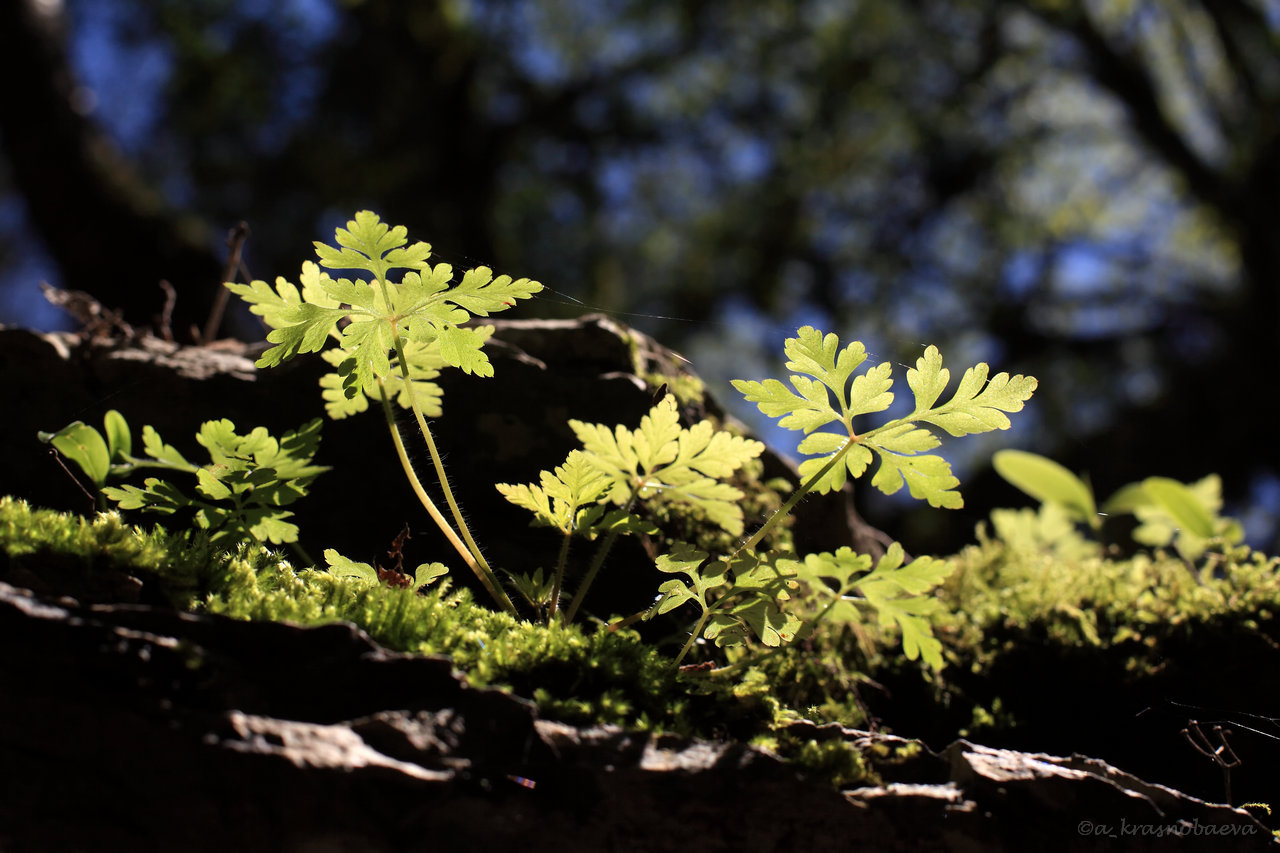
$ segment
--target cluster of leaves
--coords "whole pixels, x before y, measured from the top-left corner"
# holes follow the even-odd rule
[[[886,410],[893,401],[891,367],[887,362],[855,375],[868,356],[859,341],[841,348],[838,337],[806,326],[784,344],[791,388],[774,378],[762,382],[735,380],[734,386],[781,426],[806,433],[798,450],[809,457],[801,465],[802,486],[780,512],[786,512],[809,491],[827,492],[843,487],[847,477],[861,477],[876,456],[881,465],[871,484],[890,495],[906,485],[912,495],[940,508],[963,505],[949,462],[929,452],[941,443],[924,423],[958,436],[1010,427],[1006,412],[1019,412],[1036,387],[1036,379],[1001,373],[989,378],[985,363],[968,369],[949,402],[937,404],[951,377],[935,347],[929,347],[906,377],[917,403],[911,413],[860,434],[854,430],[854,417]],[[668,598],[658,605],[659,612],[691,600],[701,607],[703,636],[725,646],[745,641],[751,634],[766,646],[777,646],[812,630],[820,620],[854,624],[862,619],[861,608],[876,610],[881,623],[898,626],[907,659],[921,659],[937,669],[942,665],[941,646],[932,635],[928,618],[937,605],[927,594],[951,572],[944,561],[924,557],[904,565],[903,549],[895,543],[873,569],[871,557],[847,550],[807,555],[802,559],[750,551],[768,524],[735,553],[710,563],[705,573],[696,562],[706,558],[701,552],[685,552],[666,569],[700,577],[691,588],[679,581],[665,584]],[[733,598],[708,599],[728,575],[733,577]],[[786,608],[798,588],[807,592],[810,607]],[[842,428],[840,432],[817,431],[833,422]]]
[[[1173,547],[1183,559],[1194,562],[1212,549],[1230,549],[1244,540],[1243,526],[1236,520],[1222,516],[1221,479],[1213,474],[1187,485],[1166,477],[1151,477],[1122,487],[1099,507],[1089,484],[1058,463],[1036,454],[1018,450],[1001,450],[993,458],[994,469],[1008,482],[1043,503],[1037,514],[1018,513],[1011,510],[997,511],[992,517],[998,534],[1007,541],[1047,546],[1064,553],[1089,553],[1101,546],[1078,535],[1077,525],[1084,525],[1096,535],[1101,533],[1104,517],[1120,514],[1132,514],[1138,522],[1131,535],[1138,544],[1154,548]]]
[[[633,512],[638,502],[670,505],[713,524],[737,537],[743,531],[742,491],[722,481],[765,450],[762,443],[718,430],[707,420],[688,428],[680,426],[677,399],[669,393],[644,416],[635,432],[621,425],[612,427],[573,420],[569,423],[581,443],[554,472],[541,471],[540,484],[497,484],[498,490],[512,503],[532,511],[535,525],[557,528],[562,535],[562,548],[550,588],[536,586],[541,574],[525,578],[520,589],[545,595],[548,616],[554,616],[567,565],[570,542],[574,536],[590,540],[607,534],[564,617],[571,622],[618,534],[625,533],[657,534],[658,529]]]
[[[494,327],[470,324],[473,319],[503,311],[543,289],[537,281],[497,276],[484,265],[465,272],[460,282],[454,282],[450,264],[429,265],[430,245],[422,242],[409,243],[404,226],[389,227],[370,211],[362,211],[335,233],[336,246],[315,242],[318,263],[304,262],[299,287],[279,277],[274,288],[265,282],[225,283],[228,290],[242,297],[270,328],[267,339],[273,344],[256,363],[260,367],[272,367],[303,353],[319,352],[329,343],[337,344],[322,355],[336,370],[320,379],[329,417],[340,418],[368,409],[370,399],[380,400],[404,473],[429,515],[499,604],[512,614],[516,611],[471,534],[453,495],[426,418],[440,415],[442,391],[433,380],[443,367],[454,367],[479,377],[493,376],[493,367],[483,349]],[[414,412],[453,520],[451,525],[423,487],[405,449],[391,409],[391,401]],[[328,562],[340,572],[369,577],[359,564],[336,555]],[[364,272],[366,278],[334,278],[319,268]],[[441,573],[430,567],[418,579],[424,584]],[[404,270],[398,281],[389,275],[394,270]]]
[[[311,463],[319,446],[321,423],[317,418],[277,439],[260,426],[243,435],[236,434],[234,423],[226,419],[204,422],[195,438],[209,453],[210,461],[200,466],[188,461],[176,448],[164,442],[153,427],[146,425],[141,436],[145,458],[133,457],[131,429],[122,415],[113,409],[103,418],[105,435],[78,420],[54,433],[40,433],[41,439],[53,445],[62,455],[76,463],[104,496],[115,501],[122,510],[139,509],[165,514],[191,509],[197,527],[208,532],[214,545],[228,547],[243,539],[281,544],[298,542],[298,526],[287,520],[294,514],[285,508],[304,496],[313,479],[327,469]],[[188,494],[172,482],[155,477],[146,478],[141,488],[133,485],[110,486],[105,483],[151,467],[195,476],[194,493]]]
[[[785,343],[790,387],[775,379],[734,382],[735,387],[783,427],[803,431],[801,485],[762,527],[727,553],[714,555],[677,539],[662,541],[656,568],[673,577],[660,584],[656,604],[640,614],[650,618],[689,605],[700,613],[677,663],[700,638],[724,647],[758,642],[771,649],[791,642],[822,620],[852,621],[864,606],[901,631],[906,655],[941,667],[940,647],[929,632],[930,590],[945,574],[942,563],[925,559],[906,564],[898,546],[877,563],[849,552],[795,556],[758,547],[807,493],[835,491],[880,459],[873,485],[889,494],[903,488],[938,508],[962,505],[948,462],[932,452],[940,443],[931,427],[959,436],[1004,428],[1037,386],[1032,377],[989,376],[985,363],[968,369],[949,402],[938,403],[951,378],[936,348],[929,347],[906,377],[916,401],[911,413],[859,434],[854,419],[888,409],[893,400],[891,366],[885,363],[858,374],[868,355],[860,342],[841,347],[837,337],[806,326]],[[494,372],[482,348],[493,328],[469,324],[537,293],[542,285],[476,267],[455,284],[449,264],[429,265],[430,248],[364,210],[335,233],[336,246],[315,243],[319,263],[303,264],[300,288],[284,279],[226,284],[271,326],[261,368],[335,344],[324,356],[337,369],[321,381],[330,417],[345,417],[379,400],[406,475],[423,505],[496,600],[512,615],[516,610],[470,534],[452,493],[425,417],[440,411],[440,390],[431,380],[447,365],[482,378]],[[676,396],[668,394],[633,429],[570,421],[582,446],[536,484],[498,484],[505,497],[563,536],[557,566],[515,576],[517,589],[551,621],[572,622],[617,536],[660,533],[637,506],[674,511],[739,538],[743,533],[742,491],[726,481],[765,449],[761,443],[718,429],[709,421],[681,427]],[[205,423],[197,439],[210,451],[211,464],[197,468],[149,429],[143,437],[150,464],[196,474],[194,497],[155,477],[140,488],[102,486],[114,467],[135,466],[124,421],[114,412],[107,420],[107,439],[78,423],[50,437],[120,506],[166,513],[191,508],[198,524],[226,546],[246,536],[260,542],[296,542],[287,509],[321,468],[311,465],[320,425],[316,421],[277,441],[260,428],[240,437],[228,420]],[[413,410],[455,523],[439,512],[412,467],[391,409],[392,401]],[[333,576],[374,583],[385,579],[416,592],[446,573],[441,563],[422,564],[412,575],[353,561],[331,550],[324,553]],[[573,539],[601,540],[567,608],[559,608]],[[334,278],[320,268],[362,271],[366,278]]]
[[[801,464],[802,485],[768,522],[732,552],[718,557],[684,542],[669,542],[655,563],[661,572],[679,576],[663,582],[648,617],[667,613],[689,604],[700,613],[679,660],[700,637],[722,647],[758,643],[775,648],[790,643],[824,619],[840,622],[860,621],[862,606],[876,611],[882,623],[898,627],[908,659],[922,658],[933,667],[942,666],[941,645],[931,635],[928,618],[937,605],[927,594],[950,572],[946,563],[925,557],[905,565],[903,549],[895,544],[873,568],[871,558],[848,550],[797,557],[756,547],[806,493],[839,490],[850,476],[859,478],[877,455],[882,463],[872,484],[889,494],[907,485],[912,495],[940,507],[959,507],[962,502],[948,462],[931,451],[940,444],[929,425],[957,436],[1009,428],[1007,413],[1019,411],[1037,386],[1034,377],[992,375],[984,363],[968,369],[949,401],[937,402],[951,379],[936,348],[929,347],[906,377],[917,403],[912,412],[859,435],[854,429],[854,417],[887,409],[893,401],[891,367],[887,362],[855,376],[867,355],[860,342],[841,348],[837,336],[804,326],[785,345],[791,388],[776,380],[734,382],[735,387],[783,426],[807,433],[799,451],[811,457]],[[763,449],[756,443],[714,429],[708,421],[682,429],[674,398],[668,396],[644,418],[638,431],[570,422],[582,444],[556,472],[542,472],[540,485],[498,486],[507,499],[534,512],[535,523],[558,528],[565,540],[554,583],[538,588],[551,599],[548,611],[554,614],[570,536],[594,537],[607,528],[611,536],[638,529],[625,521],[636,501],[655,498],[677,502],[736,536],[742,534],[741,492],[721,481]],[[594,561],[565,616],[570,620],[600,565]],[[623,507],[624,516],[602,512],[604,502]],[[844,428],[839,433],[816,430],[834,422]]]
[[[327,411],[336,419],[367,409],[369,399],[394,399],[404,408],[420,407],[428,416],[440,415],[440,389],[432,380],[442,367],[450,366],[478,376],[492,376],[493,368],[482,348],[494,327],[465,325],[474,317],[484,317],[503,310],[541,290],[539,282],[500,276],[483,266],[467,271],[456,284],[450,264],[429,265],[430,245],[422,242],[408,244],[406,228],[386,226],[373,212],[361,211],[334,235],[338,247],[315,241],[319,263],[303,263],[299,288],[281,276],[274,287],[259,279],[248,284],[226,283],[227,288],[244,299],[272,330],[266,337],[273,344],[256,363],[260,367],[276,366],[301,353],[320,352],[330,341],[338,344],[324,356],[337,370],[322,380]],[[333,278],[319,267],[365,271],[372,279]],[[393,268],[407,271],[398,282],[388,277]]]

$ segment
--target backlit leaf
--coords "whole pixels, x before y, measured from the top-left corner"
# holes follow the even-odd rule
[[[1037,500],[1059,504],[1077,521],[1084,522],[1096,527],[1099,523],[1093,494],[1089,486],[1073,473],[1058,463],[1043,456],[1025,451],[1008,449],[995,452],[992,461],[993,467],[1002,478]]]
[[[741,491],[720,481],[765,450],[763,443],[717,430],[705,420],[687,429],[680,427],[676,397],[668,395],[644,416],[635,432],[619,425],[614,428],[571,420],[570,425],[581,442],[587,459],[606,477],[608,500],[623,506],[634,499],[670,501],[694,509],[731,534],[739,535],[742,531]]]

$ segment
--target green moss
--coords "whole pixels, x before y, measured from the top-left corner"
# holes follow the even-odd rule
[[[223,569],[206,537],[198,533],[174,535],[157,526],[149,529],[125,524],[117,512],[104,512],[89,520],[77,515],[30,507],[25,501],[3,496],[0,500],[0,576],[13,583],[93,598],[119,591],[123,580],[133,579],[179,607],[189,607],[199,595],[216,585]]]
[[[755,700],[743,701],[728,685],[690,695],[681,682],[685,679],[655,648],[641,642],[636,632],[559,625],[545,626],[515,619],[475,604],[469,591],[434,588],[421,594],[310,570],[295,571],[286,561],[254,562],[241,553],[231,560],[227,588],[205,601],[207,610],[241,619],[286,620],[307,626],[342,620],[357,625],[383,646],[394,650],[423,655],[447,655],[476,686],[502,686],[536,701],[545,717],[576,723],[612,723],[637,728],[705,735],[729,725],[745,730],[770,723],[774,707]]]
[[[1050,643],[1066,647],[1123,649],[1134,672],[1152,673],[1161,667],[1162,641],[1210,626],[1232,624],[1273,637],[1278,635],[1275,613],[1280,612],[1280,560],[1239,548],[1211,557],[1198,568],[1169,553],[1140,554],[1119,561],[1092,554],[1072,560],[1014,547],[984,536],[978,545],[968,547],[954,559],[958,569],[939,590],[946,613],[934,630],[947,638],[956,660],[978,668],[988,666],[1003,648],[994,638],[1035,633]]]
[[[110,591],[110,578],[135,578],[173,604],[244,619],[286,620],[306,626],[346,620],[387,648],[414,654],[448,655],[473,684],[505,687],[536,702],[544,716],[578,724],[611,723],[626,727],[760,743],[813,775],[843,786],[875,783],[883,769],[910,758],[901,746],[884,754],[861,744],[789,734],[785,722],[800,719],[862,729],[876,722],[909,736],[931,736],[942,743],[958,735],[983,736],[1015,731],[1043,733],[1052,724],[1079,737],[1084,720],[1072,718],[1073,729],[1052,714],[1071,710],[1037,705],[1047,690],[1076,691],[1092,702],[1101,691],[1129,690],[1159,698],[1182,678],[1214,692],[1217,701],[1250,708],[1250,697],[1224,694],[1245,684],[1268,689],[1256,674],[1280,663],[1280,561],[1240,549],[1210,557],[1198,568],[1164,553],[1111,560],[1092,550],[1068,557],[985,537],[950,560],[957,568],[940,589],[941,611],[933,625],[949,665],[939,674],[899,655],[895,632],[876,623],[826,625],[790,647],[770,651],[730,650],[730,665],[713,672],[680,670],[631,630],[534,624],[479,606],[469,591],[436,584],[419,593],[291,565],[278,554],[256,544],[219,554],[203,538],[126,525],[112,512],[90,519],[31,508],[21,501],[0,498],[0,568],[8,581],[39,580],[52,592],[75,594],[91,580]]]
[[[74,515],[34,509],[19,500],[0,499],[0,546],[6,578],[42,580],[47,591],[75,594],[83,588],[85,575],[101,579],[138,577],[180,606],[247,620],[289,621],[303,626],[349,621],[389,649],[415,654],[449,656],[476,686],[500,686],[536,700],[544,716],[576,723],[606,723],[694,735],[752,735],[771,724],[779,705],[743,685],[697,680],[683,674],[635,632],[529,623],[475,604],[470,591],[437,584],[420,594],[310,569],[297,569],[280,555],[260,545],[242,544],[232,552],[216,552],[202,538],[125,525],[114,512],[89,520]]]
[[[1173,774],[1180,771],[1178,747],[1151,751],[1151,743],[1186,724],[1187,712],[1169,704],[1171,700],[1257,713],[1271,706],[1272,682],[1258,675],[1280,667],[1280,561],[1240,548],[1208,556],[1197,566],[1159,550],[1116,560],[1095,552],[1068,557],[983,537],[951,559],[957,569],[939,590],[940,611],[933,623],[948,665],[940,672],[929,672],[899,656],[868,653],[855,666],[877,685],[863,693],[869,712],[891,730],[941,745],[960,735],[996,745],[1065,753],[1081,751],[1148,774],[1153,781],[1186,782]],[[812,640],[825,667],[836,668],[831,656],[857,655],[860,649],[820,636]],[[863,624],[869,650],[892,648],[893,632],[874,624]],[[838,694],[825,693],[817,701],[839,716]],[[839,684],[834,677],[818,684],[822,690]]]
[[[818,741],[811,739],[789,743],[785,737],[775,749],[780,755],[804,770],[808,774],[827,781],[835,786],[844,788],[878,784],[880,779],[865,759],[862,751],[854,745],[841,740]]]

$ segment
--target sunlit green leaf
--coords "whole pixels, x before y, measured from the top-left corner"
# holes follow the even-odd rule
[[[124,460],[132,454],[132,441],[130,429],[126,420],[119,411],[112,409],[107,412],[104,418],[104,425],[109,454],[113,462]]]
[[[1096,526],[1099,522],[1092,490],[1079,478],[1057,462],[1037,454],[1019,450],[1001,450],[994,454],[992,464],[997,473],[1007,481],[1032,497],[1044,502],[1053,502],[1059,504],[1077,520]]]
[[[706,420],[687,429],[680,426],[677,401],[669,394],[644,416],[635,432],[619,425],[614,428],[572,420],[568,423],[582,443],[585,458],[606,477],[608,500],[622,506],[634,499],[671,501],[693,509],[733,535],[742,533],[741,491],[720,481],[765,450],[763,443],[717,430]]]
[[[52,444],[62,455],[76,463],[85,473],[95,485],[100,487],[106,480],[110,470],[111,455],[106,441],[97,430],[78,420],[55,432],[43,432],[39,434],[41,440]]]
[[[322,553],[331,573],[337,577],[345,577],[358,578],[373,583],[379,582],[377,572],[370,564],[351,560],[340,554],[334,549],[327,549]]]

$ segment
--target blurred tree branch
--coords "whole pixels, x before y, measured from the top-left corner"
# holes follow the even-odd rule
[[[158,282],[167,278],[179,291],[174,313],[175,328],[182,338],[190,324],[203,322],[219,282],[219,262],[199,221],[179,214],[140,178],[86,111],[90,94],[78,85],[67,58],[65,24],[60,5],[28,0],[0,3],[0,50],[10,69],[10,78],[0,94],[0,138],[11,166],[12,180],[23,196],[29,216],[62,271],[64,287],[91,293],[109,308],[118,308],[134,324],[146,324],[161,312],[165,299]]]

